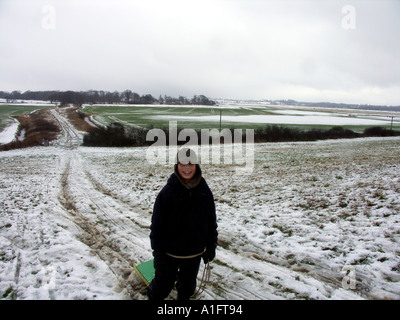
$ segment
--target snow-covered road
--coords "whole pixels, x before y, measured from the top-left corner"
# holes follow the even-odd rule
[[[321,142],[262,144],[256,145],[253,175],[234,176],[235,168],[228,165],[203,165],[204,175],[214,193],[217,209],[220,238],[216,259],[212,264],[211,281],[198,299],[327,299],[400,298],[400,138],[325,141]],[[149,228],[154,199],[172,171],[169,165],[153,166],[145,160],[146,148],[95,148],[77,147],[82,135],[56,109],[54,113],[64,130],[55,146],[9,151],[0,153],[1,214],[0,219],[0,297],[4,299],[145,299],[145,287],[133,272],[132,262],[141,262],[152,258],[149,238]]]

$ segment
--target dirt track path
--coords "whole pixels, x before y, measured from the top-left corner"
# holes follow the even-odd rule
[[[76,130],[72,124],[65,117],[61,115],[59,109],[51,109],[50,111],[57,121],[62,131],[61,135],[57,141],[56,140],[56,145],[69,149],[75,149],[81,144],[82,140],[82,133]]]
[[[69,213],[71,220],[81,229],[80,240],[91,248],[96,255],[106,263],[118,279],[120,287],[126,289],[132,299],[142,299],[140,282],[131,276],[133,263],[147,260],[151,258],[148,237],[148,229],[141,226],[135,222],[135,214],[130,207],[109,195],[94,184],[87,170],[87,166],[77,153],[71,151],[67,158],[63,179],[62,193],[60,200]]]
[[[144,299],[143,292],[144,287],[140,281],[131,275],[133,268],[133,263],[151,259],[151,252],[148,239],[149,227],[140,222],[140,216],[134,213],[134,208],[114,197],[98,183],[94,179],[90,173],[90,165],[83,160],[77,149],[82,139],[82,133],[76,130],[70,122],[56,110],[50,110],[62,128],[62,134],[56,144],[65,149],[62,160],[64,168],[61,182],[62,186],[60,197],[60,201],[68,213],[70,219],[81,229],[80,240],[91,248],[96,255],[106,263],[117,278],[121,289],[125,289],[131,299]]]

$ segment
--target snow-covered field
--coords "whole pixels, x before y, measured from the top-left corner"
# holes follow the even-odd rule
[[[300,143],[256,144],[255,149],[255,163],[252,175],[235,175],[235,165],[202,164],[204,175],[215,196],[220,236],[216,259],[212,262],[211,281],[198,299],[400,299],[400,138],[371,138]],[[132,263],[151,259],[149,232],[152,208],[155,198],[172,171],[171,165],[151,165],[146,159],[147,148],[98,148],[76,147],[79,134],[65,122],[63,135],[55,146],[0,152],[0,299],[145,299],[145,289],[133,271]]]
[[[330,116],[325,113],[324,115],[306,115],[302,116],[296,115],[259,115],[237,116],[224,116],[223,118],[225,122],[251,123],[272,124],[294,124],[309,125],[317,123],[321,125],[358,125],[381,126],[391,125],[388,119],[382,120],[348,117]],[[218,122],[220,118],[219,114],[218,115],[204,116],[199,117],[189,116],[154,116],[151,118],[155,120],[159,119],[182,120],[180,121],[189,120],[193,120],[209,122]]]
[[[400,123],[398,119],[399,112],[388,112],[375,110],[318,108],[303,106],[293,106],[287,105],[273,106],[266,104],[245,104],[241,103],[229,104],[223,103],[214,107],[189,105],[84,105],[84,111],[92,115],[96,121],[105,125],[111,122],[120,122],[127,126],[150,125],[165,127],[168,121],[178,121],[189,129],[195,124],[202,123],[201,127],[218,127],[220,120],[226,125],[235,125],[240,124],[248,126],[265,124],[272,125],[297,125],[308,126],[312,125],[345,126],[388,126],[393,125],[396,130]]]

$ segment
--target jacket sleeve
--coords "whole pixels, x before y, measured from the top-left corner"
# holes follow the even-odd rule
[[[210,195],[210,199],[209,210],[210,214],[209,219],[208,233],[207,238],[207,242],[206,247],[215,247],[217,244],[218,239],[218,235],[216,217],[215,201],[212,193],[209,189]]]
[[[153,209],[152,222],[150,228],[151,232],[150,233],[150,238],[151,246],[154,251],[161,252],[165,252],[164,243],[164,237],[165,231],[163,226],[165,226],[164,222],[165,216],[165,200],[164,202],[165,194],[164,196],[165,190],[163,189],[158,195],[155,202]]]

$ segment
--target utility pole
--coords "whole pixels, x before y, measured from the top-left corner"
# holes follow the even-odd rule
[[[221,129],[222,123],[222,110],[220,107],[220,122],[219,129],[220,133],[221,131],[222,127]]]

